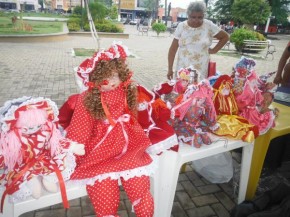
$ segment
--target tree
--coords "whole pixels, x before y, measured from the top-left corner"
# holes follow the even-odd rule
[[[214,5],[214,11],[216,15],[216,18],[220,20],[231,20],[232,18],[231,8],[234,2],[234,0],[217,0]]]
[[[147,11],[147,15],[148,13],[149,17],[153,17],[151,16],[153,15],[155,10],[156,10],[156,6],[157,2],[160,2],[157,0],[144,0],[145,11]]]
[[[112,20],[113,18],[113,20],[118,18],[118,6],[117,5],[113,5],[109,10],[109,15]]]
[[[102,3],[98,2],[93,2],[95,3],[90,3],[89,5],[89,9],[91,13],[91,15],[94,21],[95,20],[102,20],[108,15],[109,11],[107,7]]]
[[[245,24],[251,24],[249,25],[260,24],[265,23],[268,18],[270,14],[270,8],[269,3],[265,0],[254,0],[256,1],[250,0],[236,0],[233,4],[231,10],[233,16],[235,20],[240,21]]]
[[[270,7],[271,5],[272,11],[272,16],[275,16],[275,22],[278,23],[286,23],[289,21],[287,20],[288,14],[288,9],[287,7],[289,3],[290,5],[290,1],[284,0],[268,0]]]

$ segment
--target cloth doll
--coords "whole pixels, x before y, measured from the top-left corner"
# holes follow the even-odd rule
[[[243,78],[243,86],[240,91],[240,86],[238,89],[239,91],[234,91],[239,111],[239,115],[245,118],[252,124],[258,126],[259,130],[259,135],[266,133],[269,129],[275,126],[275,122],[274,122],[276,114],[275,111],[265,109],[265,106],[268,106],[269,102],[265,102],[263,96],[262,91],[259,87],[260,81],[253,67],[255,65],[252,60],[247,61],[246,57],[242,59],[236,66],[235,71],[235,75],[237,79]],[[238,83],[234,83],[234,87]]]
[[[4,171],[2,176],[1,185],[5,188],[2,199],[3,201],[7,194],[12,196],[10,198],[12,202],[16,202],[22,200],[31,195],[35,198],[41,197],[43,187],[50,192],[58,192],[58,182],[63,196],[65,196],[65,186],[61,183],[69,179],[75,168],[76,164],[74,154],[79,155],[84,155],[84,145],[76,143],[62,137],[57,125],[58,117],[57,119],[58,111],[56,104],[49,99],[40,97],[36,98],[28,97],[24,97],[5,102],[4,106],[0,108],[1,135],[0,146],[0,154],[1,152],[0,164]],[[64,205],[66,206],[67,201],[64,201]]]
[[[152,144],[147,150],[148,153],[153,154],[159,154],[163,151],[168,149],[172,149],[176,151],[178,150],[178,143],[176,135],[174,130],[171,125],[169,125],[168,121],[170,118],[171,112],[164,101],[157,95],[152,92],[141,85],[137,85],[138,95],[138,121],[144,130],[146,134],[149,138]],[[163,85],[166,89],[167,85]]]
[[[177,78],[176,80],[172,80],[169,82],[162,83],[158,85],[153,88],[153,92],[163,98],[166,102],[170,102],[171,106],[173,106],[177,103],[175,102],[180,100],[180,95],[182,95],[190,84],[197,84],[198,72],[190,66],[186,68],[181,68],[177,73]]]
[[[171,109],[174,114],[178,110],[178,118],[174,118],[173,125],[175,130],[179,141],[193,146],[197,148],[201,147],[202,143],[208,145],[212,143],[209,132],[218,128],[218,125],[216,125],[216,112],[212,100],[213,96],[213,92],[211,87],[208,81],[204,79],[200,84],[196,85],[189,85],[186,91],[183,95],[181,102]]]
[[[224,114],[232,115],[237,114],[238,114],[238,109],[234,94],[233,95],[232,84],[232,79],[227,75],[221,75],[216,81],[213,86],[214,94],[214,99],[213,97],[215,108],[217,115]]]
[[[112,216],[117,216],[120,195],[118,181],[119,179],[132,204],[137,217],[148,217],[153,216],[154,208],[153,199],[150,192],[150,183],[149,176],[153,173],[155,165],[152,159],[146,151],[151,143],[136,118],[137,108],[137,90],[131,79],[132,74],[128,68],[125,61],[128,54],[123,46],[118,44],[114,44],[107,50],[97,52],[92,59],[92,64],[85,69],[89,74],[88,89],[80,94],[77,100],[71,121],[67,129],[67,138],[74,140],[85,145],[86,155],[78,157],[76,171],[71,175],[71,180],[79,183],[86,184],[87,191],[96,213],[97,217]]]

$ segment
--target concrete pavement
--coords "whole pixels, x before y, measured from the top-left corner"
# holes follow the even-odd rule
[[[67,35],[53,39],[47,39],[43,38],[39,40],[34,39],[30,40],[9,42],[8,38],[5,42],[0,42],[0,105],[3,105],[5,101],[23,96],[38,96],[49,97],[59,105],[60,107],[69,95],[79,92],[78,91],[74,78],[73,68],[81,63],[86,58],[72,56],[72,48],[96,48],[96,44],[90,36],[71,36]],[[214,216],[225,217],[229,216],[229,212],[235,204],[234,188],[232,182],[224,184],[211,184],[192,170],[191,166],[187,166],[186,172],[180,174],[176,192],[174,206],[172,212],[173,217],[193,217]],[[134,79],[139,82],[150,88],[154,85],[162,81],[166,80],[167,68],[167,55],[168,49],[173,38],[169,33],[162,33],[158,38],[155,32],[150,31],[148,36],[138,34],[135,26],[126,26],[125,32],[130,34],[129,39],[122,39],[122,41],[136,56],[136,58],[128,58],[129,67],[134,71]],[[61,204],[24,214],[20,217],[93,217],[94,213],[93,208],[87,196],[83,198],[70,201],[71,208],[66,211],[63,209]],[[257,60],[257,72],[261,74],[272,71],[277,69],[279,59],[289,39],[289,36],[275,36],[272,42],[276,47],[276,51],[274,60],[267,60],[261,59]],[[227,74],[231,74],[231,69],[240,57],[227,56],[218,54],[212,55],[211,59],[217,62],[217,69],[221,72]],[[124,191],[122,191],[119,212],[120,217],[134,217],[129,201]],[[101,38],[101,47],[106,48],[111,44],[114,39],[106,38]],[[236,154],[237,160],[240,156]],[[234,49],[232,45],[229,49]]]

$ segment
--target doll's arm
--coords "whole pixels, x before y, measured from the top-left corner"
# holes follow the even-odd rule
[[[78,143],[85,144],[88,142],[92,133],[94,119],[86,109],[83,103],[86,92],[84,92],[78,97],[74,112],[71,120],[70,124],[67,129],[67,138]]]
[[[78,98],[80,94],[74,94],[73,96],[72,94],[62,106],[59,110],[59,123],[63,129],[66,129],[69,125],[72,118],[73,114]]]

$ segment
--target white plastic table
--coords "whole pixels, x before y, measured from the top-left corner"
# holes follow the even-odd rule
[[[243,153],[241,169],[241,176],[238,200],[240,204],[245,198],[253,150],[253,144],[230,140],[226,146],[224,141],[220,141],[209,146],[203,145],[199,149],[188,146],[181,146],[179,152],[169,151],[164,152],[159,158],[158,165],[159,163],[159,168],[155,173],[151,180],[152,190],[151,188],[154,198],[155,210],[154,217],[170,217],[180,169],[184,163],[210,156],[238,148],[243,147]],[[59,193],[46,193],[38,199],[30,198],[21,202],[13,204],[8,202],[8,195],[6,198],[4,205],[4,213],[0,215],[0,217],[17,217],[24,213],[57,204],[62,202],[61,194]],[[66,186],[68,200],[79,198],[87,195],[86,188],[84,187],[80,187]]]
[[[228,140],[227,144],[223,141],[219,141],[215,143],[208,146],[206,145],[202,145],[201,148],[196,148],[186,145],[180,146],[179,152],[169,151],[164,152],[159,158],[159,168],[158,172],[154,177],[154,182],[155,186],[153,186],[154,190],[155,210],[155,217],[170,217],[172,209],[178,178],[180,169],[183,164],[192,161],[224,152],[243,147],[240,178],[238,199],[238,203],[241,203],[245,198],[251,164],[253,149],[253,143],[249,143],[243,142],[239,140]]]

